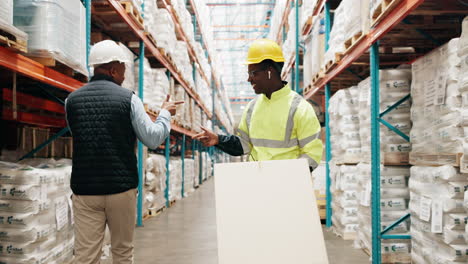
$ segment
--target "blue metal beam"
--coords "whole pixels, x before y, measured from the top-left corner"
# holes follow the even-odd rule
[[[370,47],[370,61],[371,83],[371,177],[372,189],[371,193],[372,197],[371,205],[372,221],[372,264],[381,264],[381,238],[380,234],[381,230],[380,199],[380,128],[378,118],[380,111],[379,87],[380,83],[379,74],[379,44],[377,42]]]
[[[377,120],[391,130],[397,134],[408,142],[410,142],[410,140],[409,136],[408,136],[402,132],[397,128],[392,125],[385,120],[383,119],[378,118]]]
[[[331,185],[330,168],[329,164],[332,158],[331,150],[330,129],[329,123],[330,119],[329,110],[328,112],[329,105],[329,101],[331,94],[331,88],[330,84],[325,84],[325,118],[326,140],[325,146],[326,150],[326,227],[330,228],[332,225],[332,212],[331,201],[332,203]],[[331,27],[330,22],[330,3],[326,1],[325,6],[325,50],[328,50],[329,46],[328,44]]]
[[[69,131],[69,130],[68,126],[58,132],[58,133],[51,137],[43,143],[19,159],[20,161],[27,158],[33,157],[34,154],[38,152],[53,141],[55,140]]]
[[[144,170],[143,163],[144,165],[143,145],[141,141],[138,141],[138,179],[139,177],[138,186],[137,209],[137,226],[139,227],[143,226],[142,220],[143,216],[142,212],[143,208],[143,192]],[[140,41],[139,54],[139,72],[138,95],[142,102],[144,100],[143,96],[144,80],[144,62],[143,64],[145,46],[143,41]]]
[[[398,101],[388,108],[378,116],[381,118],[388,114],[388,113],[396,108],[404,102],[410,99],[411,97],[411,96],[409,93],[408,95],[404,97]]]
[[[381,232],[381,235],[385,235],[388,232],[392,230],[401,223],[410,218],[411,214],[409,213],[407,214],[406,215],[402,217],[394,223],[386,228]]]

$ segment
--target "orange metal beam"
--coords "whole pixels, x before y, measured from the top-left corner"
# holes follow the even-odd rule
[[[61,114],[65,114],[64,106],[58,103],[45,99],[29,95],[23,93],[17,92],[16,95],[18,105],[22,105],[29,106],[33,108],[40,109]],[[11,89],[3,88],[3,101],[13,102],[13,93]]]
[[[304,97],[307,99],[309,98],[331,81],[347,68],[364,53],[377,41],[404,19],[408,15],[421,4],[425,1],[423,0],[401,0],[394,10],[393,10],[374,27],[370,31],[365,37],[362,42],[353,49],[350,53],[346,54],[336,67],[329,72],[321,81],[314,85],[314,88],[309,91]]]
[[[237,40],[246,41],[254,41],[258,39],[250,38],[220,38],[218,39],[213,39],[216,41],[233,41]]]
[[[267,25],[214,25],[211,27],[216,28],[268,28],[271,26]]]
[[[0,66],[4,67],[11,70],[38,81],[48,84],[66,91],[72,92],[84,85],[77,80],[62,74],[47,67],[37,62],[26,57],[11,51],[3,47],[0,47]]]
[[[13,113],[11,109],[3,109],[2,114],[2,118],[3,120],[12,121],[29,124],[41,126],[52,127],[58,127],[62,128],[66,126],[67,126],[65,119],[61,119],[52,117],[39,115],[20,111],[17,112],[17,116],[16,120],[13,116]]]

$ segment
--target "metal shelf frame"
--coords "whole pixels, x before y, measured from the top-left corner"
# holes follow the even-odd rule
[[[380,190],[380,168],[381,164],[380,149],[380,124],[383,124],[409,142],[409,137],[381,118],[411,97],[409,94],[381,113],[380,112],[380,89],[379,68],[380,64],[379,55],[379,41],[382,37],[399,23],[415,9],[422,4],[425,0],[401,0],[399,4],[379,23],[373,27],[363,41],[355,47],[352,51],[345,55],[335,68],[330,71],[312,90],[305,95],[306,100],[310,98],[320,89],[324,88],[325,113],[326,155],[326,227],[332,227],[332,217],[331,202],[333,198],[330,190],[331,182],[329,164],[332,158],[330,136],[330,116],[328,111],[331,92],[331,81],[336,77],[367,51],[370,51],[369,63],[370,67],[371,89],[370,99],[371,107],[371,196],[372,221],[372,264],[381,264],[381,239],[411,239],[410,235],[387,235],[386,233],[404,221],[409,220],[410,214],[406,215],[382,231],[381,229]],[[314,12],[315,16],[324,6],[325,20],[325,50],[328,50],[328,44],[331,27],[331,22],[330,1],[324,0],[319,2]],[[308,34],[313,25],[311,25],[303,30],[303,34]]]

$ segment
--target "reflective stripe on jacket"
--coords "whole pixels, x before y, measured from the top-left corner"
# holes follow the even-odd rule
[[[248,104],[244,112],[236,134],[241,140],[242,146],[244,150],[244,154],[250,154],[249,159],[257,161],[266,160],[277,160],[303,158],[307,159],[311,167],[316,168],[320,162],[322,154],[322,143],[320,139],[320,124],[311,105],[299,95],[290,89],[289,85],[285,85],[283,88],[273,93],[270,100],[263,94],[259,96]]]

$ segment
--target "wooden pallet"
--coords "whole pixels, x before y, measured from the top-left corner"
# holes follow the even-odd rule
[[[123,1],[119,2],[121,3],[125,10],[128,15],[143,28],[144,28],[144,20],[142,16],[134,5],[132,1]]]
[[[344,42],[345,50],[344,54],[348,54],[350,52],[364,39],[366,35],[361,31],[360,31],[354,35],[350,38]]]
[[[158,47],[157,42],[152,35],[152,34],[147,31],[146,30],[145,34],[148,38],[153,44],[155,47]]]
[[[28,55],[26,54],[27,57],[48,67],[69,77],[76,79],[81,82],[87,82],[88,80],[88,76],[76,71],[72,68],[66,65],[55,58],[54,59],[53,55],[49,56],[34,56]],[[46,51],[41,52],[44,54],[49,53]]]
[[[21,38],[6,30],[0,28],[0,44],[14,50],[26,53],[27,51],[27,40]]]
[[[382,0],[380,4],[374,9],[371,19],[371,25],[374,26],[390,13],[398,4],[401,0]]]
[[[402,166],[409,165],[409,153],[407,152],[385,152],[387,153],[383,153],[382,160],[384,165],[398,166]]]
[[[315,195],[317,203],[317,204],[319,211],[320,218],[321,220],[325,220],[326,218],[326,195],[324,194],[319,194],[321,193],[317,190],[315,190]]]
[[[341,60],[343,56],[343,54],[341,53],[335,53],[335,59],[333,60],[328,61],[325,65],[325,73],[329,73],[330,71],[336,67]]]
[[[461,156],[462,158],[463,153],[457,153],[453,154],[441,153],[433,154],[419,153],[409,152],[409,162],[411,165],[424,166],[437,166],[448,165],[456,167],[460,167]]]
[[[312,80],[312,84],[315,84],[322,80],[325,76],[324,72],[321,70],[317,73],[316,73]]]

